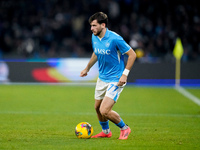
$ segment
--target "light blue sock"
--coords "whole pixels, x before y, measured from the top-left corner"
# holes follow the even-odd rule
[[[103,122],[99,121],[100,125],[101,125],[103,130],[109,129],[109,120],[105,122]]]
[[[121,121],[117,124],[116,124],[119,128],[123,128],[125,125],[124,121],[121,119]]]

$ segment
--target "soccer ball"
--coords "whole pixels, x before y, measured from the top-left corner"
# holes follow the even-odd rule
[[[75,135],[79,138],[87,139],[91,137],[93,133],[93,128],[89,123],[85,122],[82,122],[78,124],[75,129]]]

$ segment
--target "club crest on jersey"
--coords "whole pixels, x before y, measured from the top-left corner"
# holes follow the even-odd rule
[[[106,43],[106,45],[104,46],[109,47],[110,45],[110,43]]]
[[[94,50],[95,54],[109,55],[110,55],[110,50],[108,48],[108,50],[96,48]]]

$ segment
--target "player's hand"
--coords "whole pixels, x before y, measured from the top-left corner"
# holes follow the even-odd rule
[[[123,74],[122,74],[121,78],[120,78],[118,83],[117,86],[124,86],[122,85],[126,84],[127,80],[127,76]]]
[[[87,69],[84,69],[82,72],[81,70],[80,77],[84,77],[87,76],[87,71],[88,73]]]

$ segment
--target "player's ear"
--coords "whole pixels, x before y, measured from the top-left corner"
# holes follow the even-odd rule
[[[106,26],[106,24],[105,23],[101,23],[101,25],[104,29]]]

